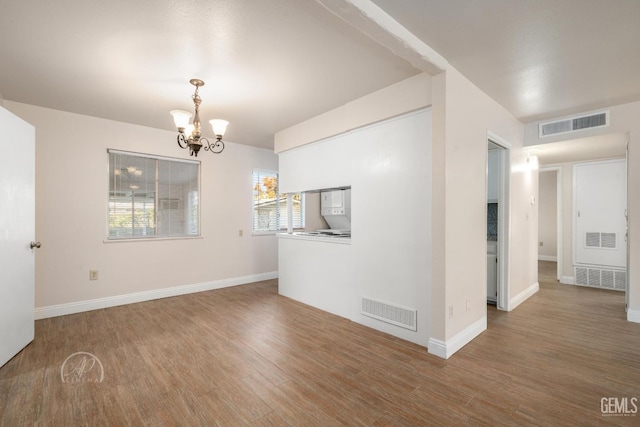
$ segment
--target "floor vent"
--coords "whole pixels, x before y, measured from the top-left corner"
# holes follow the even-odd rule
[[[417,310],[403,307],[364,297],[362,297],[361,308],[361,314],[398,326],[415,331],[417,331]]]
[[[575,267],[575,284],[577,285],[624,291],[626,287],[626,272],[618,270],[604,269],[592,267]]]
[[[593,128],[601,127],[609,125],[609,111],[594,114],[570,118],[557,121],[542,123],[539,124],[539,138],[543,137]]]

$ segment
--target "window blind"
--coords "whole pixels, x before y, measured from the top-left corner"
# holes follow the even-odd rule
[[[199,235],[199,162],[190,162],[140,154],[109,150],[109,191],[108,214],[108,239],[195,236]]]

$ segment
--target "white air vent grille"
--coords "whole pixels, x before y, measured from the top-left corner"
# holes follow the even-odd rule
[[[575,281],[576,285],[586,286],[607,289],[619,290],[624,291],[626,287],[626,272],[617,270],[594,268],[596,267],[575,267]]]
[[[586,232],[585,235],[585,246],[588,247],[594,247],[599,248],[600,246],[600,233],[594,232]]]
[[[601,270],[601,287],[611,289],[615,288],[614,287],[614,272],[610,270]]]
[[[601,127],[609,125],[609,112],[607,111],[590,115],[575,117],[567,119],[539,124],[539,137],[543,137],[593,128]]]
[[[398,326],[415,331],[417,331],[417,310],[396,305],[364,297],[362,297],[361,306],[361,314]]]
[[[585,232],[585,247],[588,248],[613,249],[617,249],[617,244],[616,233],[600,232]]]
[[[626,288],[626,272],[620,271],[616,271],[614,274],[614,288],[617,290],[625,290]]]
[[[617,247],[616,242],[616,234],[614,233],[601,233],[601,247],[604,248],[614,249]]]

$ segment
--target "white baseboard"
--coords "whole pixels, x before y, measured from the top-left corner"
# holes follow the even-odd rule
[[[538,260],[543,261],[550,261],[557,262],[557,256],[543,255],[538,255]]]
[[[575,284],[575,278],[572,276],[562,276],[560,280],[561,285],[562,284],[566,284],[573,285]]]
[[[507,311],[510,311],[514,309],[534,294],[539,291],[539,282],[537,282],[532,285],[514,297],[508,302],[508,306]]]
[[[627,312],[627,320],[631,322],[638,323],[640,323],[640,311],[628,309]]]
[[[34,310],[35,319],[37,320],[105,308],[152,300],[199,292],[256,282],[264,280],[274,279],[278,277],[278,271],[240,277],[186,285],[127,294],[49,306],[39,307]]]
[[[428,342],[428,351],[429,353],[442,358],[447,359],[465,345],[471,341],[481,333],[487,329],[487,318],[485,316],[472,324],[450,339],[445,342],[431,337]]]

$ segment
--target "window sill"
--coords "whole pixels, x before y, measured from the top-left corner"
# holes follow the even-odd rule
[[[252,235],[255,236],[274,235],[287,232],[285,228],[284,230],[270,231],[252,231]],[[303,231],[303,229],[294,229],[294,233],[295,232]]]
[[[112,243],[135,242],[147,242],[160,241],[183,240],[189,240],[200,239],[204,238],[201,235],[197,236],[183,236],[161,237],[153,237],[131,238],[107,239],[103,239],[103,243]]]

